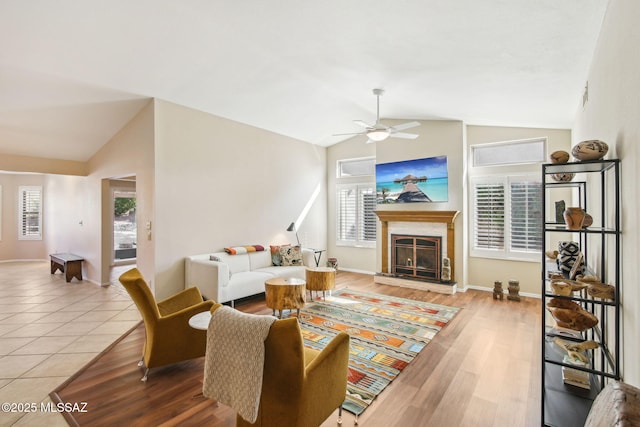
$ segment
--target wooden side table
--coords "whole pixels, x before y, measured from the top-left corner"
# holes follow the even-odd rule
[[[335,289],[335,281],[336,269],[329,267],[308,267],[306,270],[306,280],[307,284],[306,287],[309,291],[312,298],[312,291],[322,291],[323,299],[325,299],[325,291]]]
[[[54,274],[58,270],[65,274],[66,282],[70,282],[73,277],[74,277],[81,281],[82,279],[82,263],[84,260],[82,257],[68,253],[61,253],[59,254],[50,254],[51,264],[51,274]]]
[[[282,319],[282,311],[285,309],[296,309],[299,317],[300,308],[304,307],[306,294],[306,281],[296,278],[286,278],[278,277],[276,278],[265,280],[265,295],[266,305],[273,310],[273,315],[276,316],[276,309],[280,312],[278,317]]]

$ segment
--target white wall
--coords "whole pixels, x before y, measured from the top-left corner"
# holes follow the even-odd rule
[[[87,177],[64,175],[46,175],[44,190],[45,198],[43,211],[47,220],[44,230],[44,235],[48,253],[72,253],[86,258],[92,252],[91,243],[95,240],[93,234],[96,221],[89,208],[95,198],[91,196],[91,190],[90,182]],[[87,272],[83,272],[83,278],[98,281],[98,276],[94,273],[91,277]],[[86,260],[83,265],[84,270],[88,271],[91,260]]]
[[[622,279],[621,288],[623,339],[623,380],[636,386],[640,386],[640,364],[637,357],[640,352],[639,328],[640,324],[640,291],[638,286],[639,270],[638,255],[640,251],[640,238],[638,204],[640,197],[640,165],[638,147],[640,140],[640,51],[640,28],[637,21],[640,16],[640,3],[636,0],[611,0],[605,18],[588,76],[589,95],[587,104],[578,108],[573,129],[573,143],[589,139],[599,139],[609,143],[610,149],[606,158],[619,158],[621,162],[622,226]]]
[[[259,244],[295,243],[295,234],[285,231],[289,224],[299,218],[308,207],[308,213],[298,225],[302,246],[326,248],[326,149],[250,126],[163,101],[156,101],[156,140],[155,153],[156,221],[154,226],[156,262],[156,293],[159,298],[184,289],[184,256],[219,251],[228,246]]]
[[[154,199],[155,195],[154,170],[154,103],[150,103],[90,159],[87,190],[84,194],[87,214],[83,227],[90,229],[90,238],[84,255],[88,260],[88,272],[90,278],[103,284],[109,282],[109,264],[111,260],[111,237],[113,230],[110,179],[136,176],[136,188],[137,220],[139,224],[154,220]],[[137,266],[153,288],[154,284],[154,240],[148,240],[144,226],[139,226],[137,230]]]
[[[521,293],[541,295],[541,262],[510,261],[468,256],[468,263],[469,285],[479,287],[493,288],[494,281],[501,280],[506,289],[506,282],[512,279],[519,280]],[[547,137],[547,154],[560,150],[570,151],[571,141],[571,130],[481,126],[467,125],[467,143],[469,147],[477,144],[527,139],[543,137]],[[541,174],[541,168],[539,164],[519,165],[509,167],[485,168],[485,172],[493,174],[530,172]]]

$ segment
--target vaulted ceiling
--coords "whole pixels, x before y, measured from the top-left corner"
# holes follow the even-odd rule
[[[380,117],[404,119],[453,119],[481,125],[569,128],[581,100],[585,81],[608,0],[324,0],[233,1],[227,0],[58,0],[54,1],[2,0],[0,10],[0,153],[86,161],[153,97],[180,104],[322,146],[341,141],[332,134],[359,131],[353,120],[375,121],[376,105],[372,88],[385,88],[380,107]]]

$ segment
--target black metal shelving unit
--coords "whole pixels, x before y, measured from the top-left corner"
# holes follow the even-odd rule
[[[610,379],[620,379],[620,282],[621,278],[620,255],[621,242],[620,217],[620,160],[614,159],[558,164],[543,164],[542,169],[543,195],[543,248],[550,249],[549,243],[556,243],[569,233],[572,241],[578,242],[581,251],[585,257],[586,274],[595,274],[604,283],[615,285],[615,300],[594,299],[584,291],[569,297],[553,295],[548,277],[548,271],[558,269],[542,255],[542,315],[542,385],[541,408],[542,424],[556,427],[583,426],[593,401],[598,393]],[[598,318],[598,325],[571,338],[553,326],[554,321],[545,304],[552,298],[568,299],[579,304]],[[554,189],[568,189],[575,204],[594,216],[594,222],[591,226],[577,230],[567,230],[565,224],[547,218],[553,201],[549,198]],[[593,340],[599,343],[599,348],[588,351],[588,367],[580,367],[563,362],[563,352],[553,341],[556,336],[569,341]],[[562,366],[589,373],[590,389],[564,384],[562,375]],[[553,181],[552,175],[574,173],[574,180],[566,182]]]

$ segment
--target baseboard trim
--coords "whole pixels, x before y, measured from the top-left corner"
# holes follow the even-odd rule
[[[487,292],[493,292],[493,288],[485,287],[487,286],[472,285],[468,285],[463,288],[464,289],[459,289],[460,292],[464,292],[468,289],[470,289]],[[519,292],[519,295],[532,298],[541,299],[541,298],[540,294],[529,293],[525,292]],[[503,294],[508,295],[508,290],[503,290]]]
[[[374,275],[377,273],[373,272],[362,270],[347,268],[345,268],[338,266],[338,271],[344,271],[348,272],[364,274],[370,275]]]

